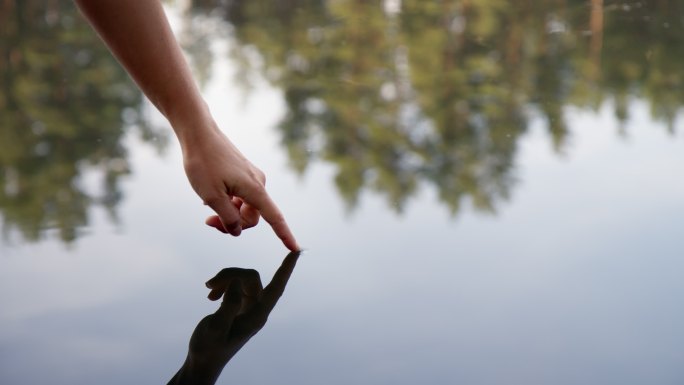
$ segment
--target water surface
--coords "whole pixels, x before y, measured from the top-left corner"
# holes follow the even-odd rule
[[[403,1],[371,3],[344,1],[256,1],[168,3],[166,8],[220,126],[250,159],[268,175],[268,187],[307,252],[302,255],[285,292],[266,325],[229,363],[218,383],[433,384],[680,384],[684,378],[682,295],[684,184],[680,175],[684,157],[681,120],[684,44],[679,2],[543,1],[533,5],[491,1]],[[67,1],[48,6],[12,0],[1,5],[0,206],[4,235],[0,247],[0,382],[4,384],[166,383],[183,362],[192,329],[217,306],[206,299],[205,281],[224,267],[256,268],[267,281],[287,253],[265,225],[234,239],[205,228],[202,221],[209,214],[184,179],[179,148],[167,128]]]

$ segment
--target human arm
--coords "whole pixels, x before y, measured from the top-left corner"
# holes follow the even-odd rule
[[[75,0],[84,14],[117,58],[149,99],[169,121],[181,145],[186,174],[193,188],[206,205],[210,206],[218,216],[209,217],[207,224],[237,237],[242,230],[256,225],[262,216],[289,250],[300,249],[281,212],[265,190],[265,174],[248,161],[218,127],[201,95],[181,50],[172,32],[159,0]]]

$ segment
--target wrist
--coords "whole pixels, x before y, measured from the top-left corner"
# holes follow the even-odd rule
[[[165,115],[169,121],[179,142],[184,153],[189,149],[196,148],[214,136],[220,130],[203,101],[202,106],[195,108],[182,111],[175,110],[175,111]]]
[[[213,385],[217,380],[223,368],[205,367],[193,363],[186,360],[180,369],[168,384],[171,385]]]

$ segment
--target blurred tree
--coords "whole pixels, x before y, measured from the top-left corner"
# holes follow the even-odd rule
[[[663,0],[652,2],[640,2],[626,3],[614,1],[606,1],[604,40],[601,65],[603,78],[601,84],[604,93],[611,96],[616,101],[616,115],[624,122],[628,117],[628,104],[630,97],[643,99],[650,104],[653,117],[665,123],[670,131],[674,134],[677,117],[684,101],[684,69],[680,64],[684,58],[684,21],[681,16],[684,12],[684,3],[678,1]]]
[[[71,1],[63,0],[42,1],[26,0],[7,0],[0,3],[0,187],[0,214],[3,220],[3,231],[6,237],[16,228],[25,240],[36,241],[44,238],[46,229],[55,229],[64,242],[73,242],[88,223],[91,205],[100,205],[107,210],[112,220],[116,220],[116,206],[122,198],[119,180],[130,171],[123,139],[127,127],[136,127],[144,139],[162,150],[165,136],[145,123],[141,116],[142,96],[78,12]],[[83,180],[85,174],[99,174],[102,178],[101,192],[88,191]]]
[[[613,102],[618,120],[625,122],[631,97],[643,98],[651,104],[654,117],[665,121],[672,131],[683,100],[681,57],[684,49],[680,3],[668,0],[653,2],[619,2],[611,0],[549,0],[512,2],[503,0],[411,0],[370,2],[354,0],[291,0],[274,3],[266,0],[194,1],[191,15],[218,15],[231,25],[236,45],[231,53],[244,80],[258,73],[283,90],[288,110],[278,128],[294,169],[302,174],[312,159],[322,159],[337,166],[336,184],[344,200],[353,208],[364,188],[385,195],[390,205],[400,211],[421,185],[433,186],[441,199],[455,215],[465,199],[481,210],[494,211],[498,200],[507,198],[515,181],[514,165],[518,143],[525,131],[531,114],[543,117],[555,151],[563,151],[570,133],[565,116],[569,107],[597,110],[605,101]]]

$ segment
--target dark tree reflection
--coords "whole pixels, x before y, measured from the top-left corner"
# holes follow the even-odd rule
[[[517,145],[532,115],[544,118],[553,149],[563,150],[570,132],[566,121],[567,107],[595,110],[610,101],[620,122],[628,120],[628,103],[637,97],[650,103],[654,118],[665,122],[672,132],[684,98],[684,66],[684,39],[681,2],[665,0],[656,2],[593,0],[572,1],[428,0],[374,1],[291,0],[276,2],[262,0],[194,1],[190,16],[216,14],[231,25],[237,46],[231,54],[243,73],[258,73],[283,90],[288,108],[279,128],[293,168],[303,173],[311,160],[320,159],[337,166],[336,184],[342,196],[353,207],[361,191],[368,188],[385,195],[392,206],[399,210],[422,183],[435,187],[441,200],[456,214],[465,199],[482,210],[493,211],[498,200],[508,197],[515,179],[514,167]],[[259,64],[249,60],[255,51],[260,57]]]
[[[165,144],[164,136],[147,125],[141,118],[141,94],[80,15],[71,1],[44,1],[11,0],[0,2],[0,210],[5,237],[15,229],[26,240],[35,241],[45,237],[45,229],[56,229],[62,241],[71,242],[88,223],[91,209],[95,205],[105,208],[112,220],[116,220],[116,207],[123,196],[119,186],[120,178],[130,172],[123,140],[127,128],[137,128],[144,140],[152,142],[161,150]],[[102,181],[98,192],[87,188],[83,180],[87,172],[99,176]]]
[[[480,210],[494,211],[498,202],[509,197],[514,184],[517,147],[532,115],[545,120],[551,147],[562,152],[570,135],[566,116],[574,109],[596,110],[609,101],[622,128],[629,119],[629,104],[637,98],[649,104],[653,116],[674,133],[684,98],[684,48],[683,3],[675,1],[547,0],[534,1],[467,0],[391,0],[370,2],[346,0],[196,0],[183,24],[185,41],[202,82],[210,78],[212,40],[230,34],[235,41],[231,54],[245,86],[250,76],[261,76],[283,90],[288,109],[278,127],[294,171],[304,173],[312,160],[335,164],[337,189],[351,208],[365,189],[384,195],[391,206],[400,211],[421,186],[430,186],[453,214],[467,201]],[[5,235],[15,230],[28,240],[39,240],[47,229],[57,229],[61,239],[71,242],[88,222],[92,206],[101,206],[116,220],[120,178],[130,172],[123,140],[126,130],[135,129],[156,146],[163,146],[162,136],[141,119],[141,94],[79,15],[70,1],[0,1],[0,203]],[[99,191],[86,188],[83,178],[92,171],[102,179]]]

